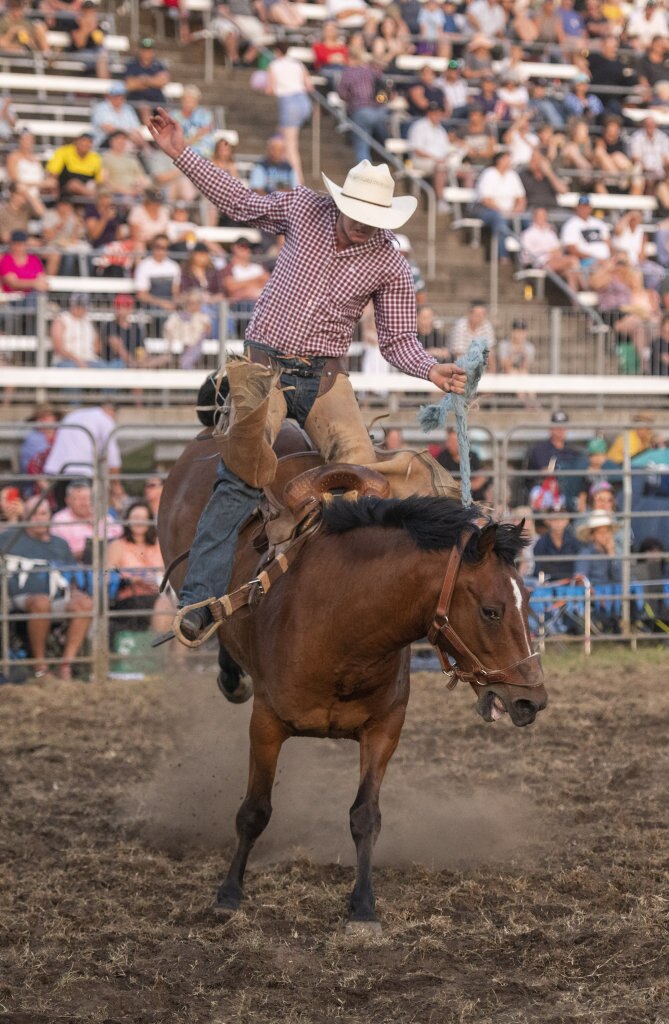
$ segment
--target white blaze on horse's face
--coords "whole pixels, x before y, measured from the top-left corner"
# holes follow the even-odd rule
[[[523,606],[523,597],[518,581],[511,577],[510,582],[517,611],[522,623],[526,643],[527,655],[532,655],[532,646]]]

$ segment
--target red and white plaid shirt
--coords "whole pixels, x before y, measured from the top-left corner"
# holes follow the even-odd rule
[[[261,196],[187,147],[174,163],[216,207],[233,219],[286,237],[271,277],[256,303],[245,338],[265,343],[288,355],[337,357],[345,355],[352,341],[353,332],[369,299],[373,300],[380,350],[389,363],[412,376],[426,378],[435,361],[422,347],[416,335],[416,301],[410,265],[393,245],[393,234],[380,229],[365,243],[337,251],[335,229],[338,210],[332,198],[303,187]]]

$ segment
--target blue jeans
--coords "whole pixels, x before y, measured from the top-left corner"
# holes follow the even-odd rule
[[[476,203],[471,210],[472,216],[479,218],[497,237],[498,253],[500,257],[507,257],[508,253],[506,247],[506,236],[512,233],[508,220],[498,211],[486,206],[482,204]]]
[[[350,114],[350,120],[384,146],[388,135],[387,122],[387,112],[383,104],[358,108]],[[353,134],[353,146],[357,162],[367,159],[371,161],[371,150],[369,144],[354,132]]]
[[[258,504],[262,491],[248,485],[235,474],[229,471],[221,458],[219,462],[214,490],[200,518],[189,556],[187,573],[180,593],[180,606],[196,603],[212,596],[221,596],[228,591],[236,546],[240,526]],[[287,407],[287,415],[293,418],[303,427],[317,397],[320,385],[320,376],[325,359],[313,356],[310,361],[313,376],[304,376],[306,363],[302,360],[281,356],[268,346],[262,346],[274,356],[283,368],[279,385],[283,389]]]

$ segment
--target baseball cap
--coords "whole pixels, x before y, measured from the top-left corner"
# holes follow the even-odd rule
[[[155,42],[153,38],[149,37],[145,37],[141,39],[139,46],[143,49],[151,49],[155,48]]]
[[[114,300],[114,307],[134,307],[134,299],[132,295],[128,294],[117,294]]]
[[[522,319],[514,319],[512,322],[512,330],[527,330],[527,322]]]
[[[613,489],[611,484],[606,480],[600,480],[592,484],[589,490],[589,494],[592,498],[598,493],[605,491],[612,491]]]
[[[578,198],[577,205],[592,205],[588,194],[581,194]]]
[[[603,454],[607,452],[608,448],[606,441],[602,438],[596,437],[598,438],[593,438],[588,442],[587,449],[587,454]]]
[[[109,95],[126,95],[127,90],[125,84],[120,81],[113,81],[109,89]]]
[[[11,232],[10,238],[10,242],[25,242],[28,240],[28,236],[26,232],[22,230],[15,230]]]
[[[235,240],[232,244],[235,245],[240,245],[245,247],[252,248],[252,243],[246,236],[241,236]]]
[[[86,293],[76,292],[71,294],[69,301],[70,306],[83,306],[87,307],[90,302],[89,297]]]
[[[209,252],[207,245],[203,242],[197,242],[193,248],[192,252]]]
[[[443,108],[441,104],[435,100],[431,100],[428,105],[428,111],[438,111],[442,112]]]
[[[568,422],[569,418],[567,414],[562,410],[555,410],[551,415],[550,419],[551,423],[556,424],[563,424]]]
[[[454,59],[449,60],[447,65],[447,69],[452,70],[459,70],[461,66],[461,61]]]

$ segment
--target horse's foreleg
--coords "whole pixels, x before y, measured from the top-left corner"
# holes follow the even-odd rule
[[[379,807],[379,795],[382,782],[389,761],[396,748],[404,719],[404,706],[393,711],[387,718],[365,730],[360,737],[360,784],[355,801],[350,810],[350,825],[357,852],[357,865],[355,885],[349,899],[349,920],[355,922],[377,922],[372,884],[372,850],[381,828],[381,815]]]
[[[238,845],[226,877],[218,892],[216,907],[222,910],[237,910],[243,895],[243,879],[248,857],[255,842],[267,826],[271,816],[271,794],[278,757],[282,744],[288,735],[283,725],[270,709],[256,699],[250,723],[250,765],[247,792],[236,818]]]

